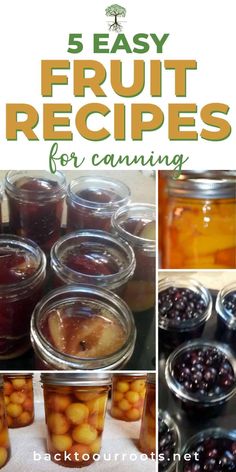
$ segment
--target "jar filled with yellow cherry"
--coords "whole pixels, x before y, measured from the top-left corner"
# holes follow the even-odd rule
[[[4,401],[3,384],[3,377],[4,376],[0,375],[0,468],[4,467],[10,458],[10,454],[11,454],[9,437],[8,430],[6,413]]]
[[[110,374],[102,373],[43,373],[41,377],[44,395],[45,417],[47,428],[47,452],[50,454],[51,460],[62,466],[71,467],[82,467],[92,463],[96,454],[100,453],[108,395],[111,382]]]
[[[144,404],[141,426],[139,441],[139,448],[142,453],[147,454],[150,458],[155,458],[156,450],[156,374],[149,373],[147,377],[147,386]]]
[[[146,388],[146,375],[142,373],[143,374],[133,373],[127,373],[123,374],[114,374],[112,382],[112,394],[111,411],[110,409],[111,416],[117,419],[125,421],[137,421],[141,419],[142,415],[144,401]]]
[[[33,423],[34,419],[34,409],[33,386],[33,374],[27,373],[14,374],[8,373],[4,375],[4,399],[6,407],[7,419],[9,429],[10,428],[18,428],[28,426]]]

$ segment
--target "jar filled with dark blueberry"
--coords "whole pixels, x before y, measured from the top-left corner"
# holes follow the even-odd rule
[[[47,171],[9,171],[6,177],[5,185],[9,211],[9,221],[10,231],[14,234],[28,238],[35,241],[47,254],[55,242],[60,236],[62,219],[63,203],[65,196],[65,178],[61,172],[56,172],[54,175]]]
[[[111,228],[111,218],[115,211],[120,207],[127,204],[130,199],[130,189],[122,181],[97,176],[95,177],[87,175],[88,176],[82,176],[72,181],[68,187],[67,202],[67,228],[68,232],[84,229],[95,229],[107,231],[109,232]]]
[[[158,452],[159,472],[173,472],[177,470],[174,455],[180,453],[180,437],[178,428],[176,424],[166,411],[159,410],[158,421]]]
[[[155,250],[156,244],[156,210],[154,205],[144,204],[132,204],[121,208],[115,213],[112,219],[113,228],[115,233],[133,248],[136,260],[136,268],[132,279],[128,282],[125,293],[124,298],[127,303],[131,308],[133,312],[141,312],[151,309],[155,304],[155,282],[156,260],[156,254]]]
[[[187,443],[182,451],[182,457],[179,468],[179,472],[202,472],[206,471],[213,472],[231,472],[236,471],[236,431],[229,431],[219,428],[210,428],[212,429],[207,429],[193,436]],[[184,460],[184,456],[186,457],[187,454],[188,460]]]
[[[168,358],[165,373],[167,385],[175,398],[187,415],[199,417],[201,415],[201,421],[208,417],[218,416],[225,405],[234,395],[236,391],[236,362],[232,352],[226,345],[211,341],[197,340],[185,343],[175,350]]]
[[[222,289],[218,294],[216,301],[216,310],[218,315],[217,326],[217,337],[230,344],[235,351],[236,349],[236,282],[233,282]]]
[[[200,337],[203,331],[204,327],[212,312],[212,299],[209,291],[197,281],[186,277],[180,277],[176,276],[162,279],[159,283],[158,306],[159,334],[161,343],[165,346],[170,347],[175,347],[187,340]]]
[[[55,286],[74,284],[87,284],[105,288],[115,292],[122,297],[125,288],[135,269],[135,257],[132,248],[121,240],[106,232],[93,230],[89,231],[80,231],[70,233],[64,236],[57,241],[53,247],[51,253],[51,266],[54,276],[55,282]]]

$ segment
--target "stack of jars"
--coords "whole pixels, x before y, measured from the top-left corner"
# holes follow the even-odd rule
[[[130,189],[120,181],[98,177],[83,176],[71,182],[66,192],[65,176],[60,171],[54,174],[44,171],[11,171],[6,175],[5,188],[9,211],[9,234],[0,236],[0,359],[10,359],[21,355],[33,345],[39,367],[57,369],[110,369],[119,368],[126,364],[133,352],[136,338],[136,330],[133,312],[141,312],[151,309],[155,302],[155,205],[130,204]],[[66,235],[62,236],[62,212],[65,198],[67,209]],[[49,283],[45,284],[47,274],[50,278]],[[54,290],[48,293],[47,284]]]

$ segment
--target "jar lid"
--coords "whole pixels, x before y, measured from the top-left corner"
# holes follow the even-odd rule
[[[156,382],[156,373],[148,373],[147,378],[147,382],[150,383],[155,384]]]
[[[123,372],[113,374],[112,377],[147,377],[147,373],[145,372],[127,372],[123,371]]]
[[[184,198],[188,198],[203,199],[201,198],[218,199],[223,198],[228,199],[232,198],[236,199],[236,177],[230,171],[227,175],[225,171],[208,171],[204,173],[194,174],[190,172],[186,172],[177,179],[170,178],[168,181],[168,192],[172,195]]]
[[[21,377],[25,378],[25,377],[29,378],[34,376],[34,374],[30,372],[22,372],[18,373],[12,372],[10,373],[6,372],[3,374],[3,378],[7,377],[8,378],[12,379],[17,378],[23,378]]]
[[[111,375],[106,373],[56,373],[53,372],[49,373],[41,373],[41,382],[46,385],[70,386],[96,386],[111,385]]]

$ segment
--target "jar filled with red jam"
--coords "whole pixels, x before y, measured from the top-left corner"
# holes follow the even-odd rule
[[[120,373],[118,374],[114,374],[112,378],[112,401],[111,408],[110,412],[111,416],[117,419],[129,422],[137,421],[141,419],[143,410],[143,407],[146,389],[146,374],[142,373]]]
[[[115,211],[120,207],[127,204],[130,199],[130,190],[122,181],[101,177],[84,176],[72,181],[68,187],[67,204],[67,228],[68,232],[80,229],[95,229],[107,231],[109,232],[111,228],[111,218]]]
[[[113,217],[112,221],[114,232],[120,237],[133,247],[136,260],[136,268],[133,277],[127,284],[123,297],[133,312],[138,312],[146,311],[155,305],[155,272],[156,256],[155,249],[156,245],[155,241],[156,237],[156,213],[154,205],[142,204],[131,204],[118,210]]]
[[[133,353],[136,337],[136,329],[132,313],[124,301],[112,292],[92,286],[72,286],[68,285],[52,291],[39,302],[34,311],[31,322],[31,339],[37,359],[37,367],[42,370],[47,369],[68,370],[75,369],[79,370],[114,369],[126,364]]]
[[[155,458],[156,450],[156,374],[148,374],[147,379],[147,386],[143,412],[142,419],[140,434],[139,439],[139,448],[142,453],[147,454],[150,458]]]
[[[94,374],[90,373],[47,373],[43,373],[41,377],[44,395],[45,417],[47,428],[47,451],[50,455],[52,461],[56,462],[56,464],[68,467],[81,467],[86,466],[92,463],[100,452],[108,397],[108,393],[110,388],[111,379],[109,374],[101,373]]]
[[[55,285],[74,284],[88,284],[106,288],[122,296],[128,281],[132,277],[135,267],[135,257],[132,248],[121,240],[108,233],[94,230],[95,231],[80,231],[68,234],[60,239],[53,247],[51,253],[51,267],[55,277]]]
[[[0,469],[6,465],[10,458],[11,453],[9,436],[8,431],[7,420],[4,400],[3,385],[3,377],[4,376],[0,375]]]
[[[4,374],[4,399],[6,407],[7,418],[8,428],[18,428],[28,426],[33,423],[34,419],[34,409],[33,386],[33,374],[28,374],[24,373],[20,374],[13,373],[15,374],[6,373],[8,374]]]
[[[2,228],[3,223],[2,218],[2,209],[3,193],[3,187],[1,181],[0,184],[0,232],[2,232],[3,226]]]
[[[9,235],[1,235],[0,238],[0,359],[9,359],[20,356],[30,348],[30,320],[34,307],[42,295],[44,281],[46,273],[46,258],[43,252],[34,242],[27,239]]]
[[[7,174],[5,184],[9,210],[9,219],[10,231],[14,234],[32,239],[47,253],[48,253],[55,242],[60,236],[62,219],[63,203],[66,193],[64,176],[60,171],[52,175],[49,171],[11,171]]]

